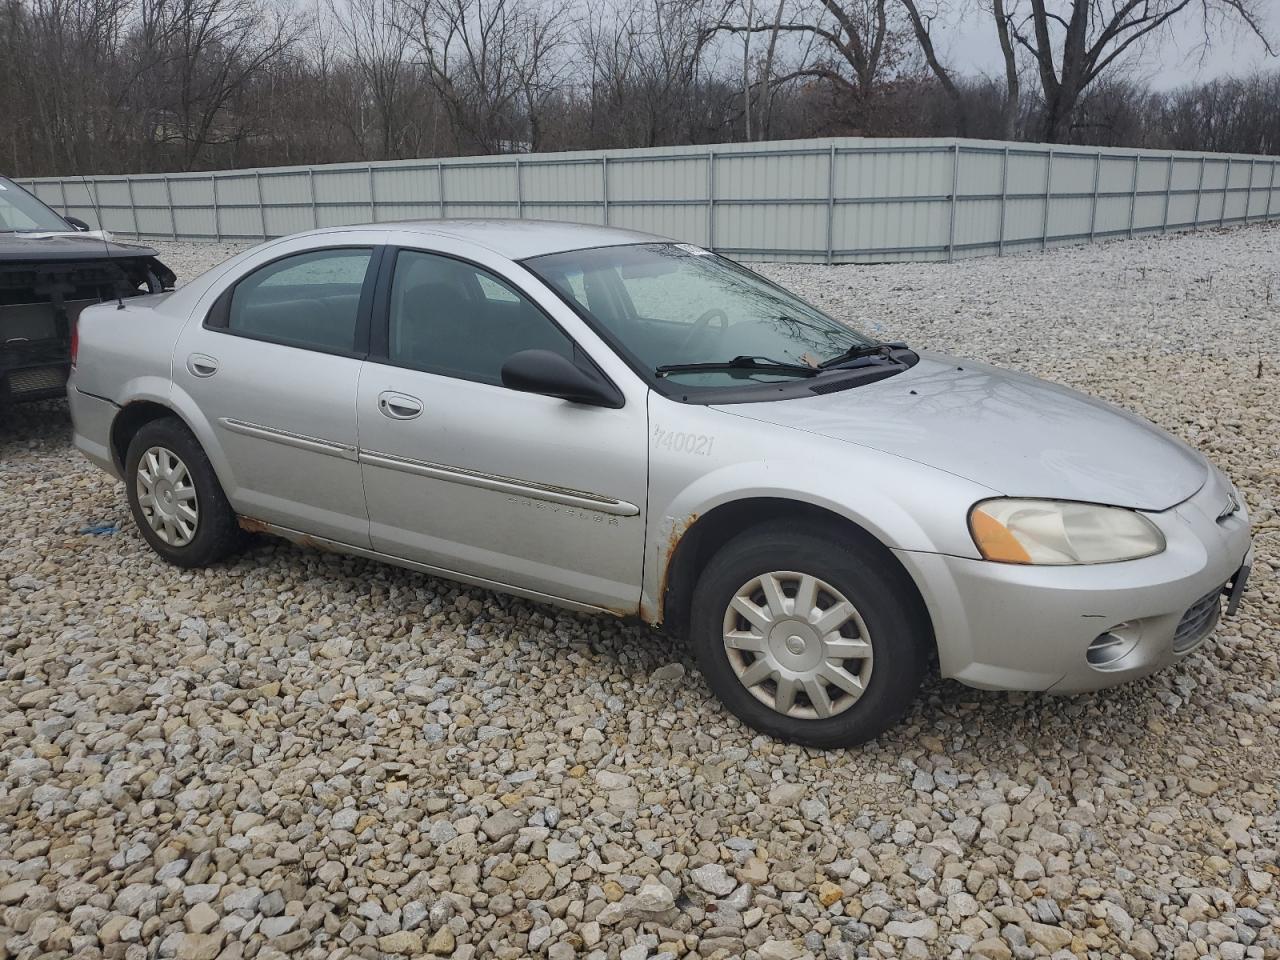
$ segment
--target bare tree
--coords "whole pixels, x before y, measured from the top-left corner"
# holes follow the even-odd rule
[[[966,94],[953,70],[943,63],[934,43],[933,28],[939,18],[950,11],[946,0],[901,0],[926,63],[953,106],[957,133],[962,136],[969,134],[970,120]],[[1010,17],[1006,10],[1005,0],[989,0],[989,6],[978,5],[993,19],[1003,59],[1005,79],[1005,94],[1001,115],[1001,136],[1008,140],[1013,137],[1017,119],[1020,95],[1020,79]]]
[[[395,18],[400,6],[396,0],[325,0],[329,20],[333,24],[345,63],[353,74],[354,109],[346,112],[351,137],[365,159],[384,159],[413,154],[422,137],[418,125],[417,96],[411,66],[404,57],[404,35]]]
[[[865,121],[865,106],[877,88],[889,78],[901,64],[905,55],[905,45],[888,0],[818,0],[796,11],[787,22],[753,23],[724,19],[704,27],[702,42],[706,45],[718,34],[749,34],[763,32],[801,34],[822,41],[812,57],[778,80],[816,79],[827,82],[840,91],[852,108],[850,112],[856,124]]]
[[[571,0],[350,0],[355,6],[321,0],[0,0],[0,102],[5,120],[0,162],[6,174],[26,176],[326,162],[503,151],[645,146],[858,133],[876,136],[935,136],[955,133],[1016,139],[1055,136],[1083,143],[1252,152],[1280,152],[1280,71],[1156,92],[1132,77],[1142,43],[1162,25],[1202,23],[1206,44],[1233,21],[1256,33],[1261,0],[592,0],[581,16],[558,5]],[[963,10],[993,25],[1006,59],[1003,78],[968,77],[948,60],[941,33],[948,14]]]
[[[1011,27],[1011,18],[1007,11],[1006,0],[990,0],[992,13],[1003,59],[1005,75],[1005,93],[1001,115],[1001,136],[1007,139],[1014,139],[1015,129],[1020,102],[1020,77]]]
[[[753,138],[751,124],[752,88],[750,76],[750,41],[753,34],[750,30],[741,34],[743,48],[741,77],[743,98],[743,113],[744,139],[750,142]],[[744,22],[751,26],[755,20],[755,7],[754,0],[744,0]]]
[[[735,33],[740,37],[742,45],[740,77],[743,129],[744,140],[768,139],[771,120],[773,98],[778,82],[775,71],[778,60],[779,39],[788,0],[778,0],[769,19],[756,19],[768,15],[768,9],[752,0],[735,0],[718,8],[710,18],[711,24],[702,29],[712,36],[718,33]],[[752,58],[752,38],[758,33],[767,33],[763,55]],[[733,21],[743,28],[738,30],[718,30],[713,26]],[[809,63],[808,50],[801,49],[800,63]]]
[[[1218,27],[1232,20],[1260,39],[1270,54],[1274,52],[1263,28],[1259,0],[1026,0],[1026,8],[1012,15],[1012,37],[1029,56],[1040,82],[1044,108],[1039,137],[1046,142],[1066,142],[1071,135],[1073,115],[1082,93],[1147,38],[1183,19],[1199,18],[1207,44]]]
[[[32,119],[41,132],[48,163],[63,168],[74,167],[83,162],[95,145],[117,143],[129,118],[116,108],[123,76],[110,68],[127,27],[128,5],[122,0],[33,0],[15,26],[13,41],[15,45],[14,58],[25,102],[32,104]],[[23,101],[8,101],[6,113]]]
[[[524,56],[518,58],[515,65],[518,85],[528,128],[528,143],[530,151],[540,151],[546,147],[544,136],[546,117],[552,103],[561,91],[569,65],[561,53],[567,42],[570,10],[566,2],[561,2],[559,6],[542,3],[535,11],[526,11],[522,25],[527,34],[523,46]]]
[[[402,0],[413,26],[409,39],[418,54],[425,79],[439,95],[454,128],[483,153],[504,152],[527,140],[523,132],[536,139],[541,125],[541,112],[554,90],[561,67],[557,62],[565,39],[566,7],[547,6],[526,0]]]
[[[774,69],[781,26],[786,0],[779,0],[772,21],[764,60],[761,71],[762,102],[760,112],[760,140],[769,138],[772,116],[773,96],[775,88]]]
[[[1273,154],[1280,153],[1280,112],[1275,107],[1280,101],[1280,71],[1241,78],[1221,78],[1201,85],[1185,87],[1166,96],[1163,103],[1152,103],[1153,109],[1144,116],[1146,127],[1133,133],[1150,136],[1150,128],[1156,128],[1169,146],[1176,149]]]
[[[605,132],[609,144],[653,146],[679,142],[696,142],[701,138],[699,110],[716,110],[700,72],[704,10],[700,5],[652,0],[637,5],[598,9],[579,41],[591,70],[589,82],[593,126]]]
[[[952,75],[952,71],[942,63],[933,41],[932,27],[936,19],[946,11],[945,0],[933,0],[931,7],[918,0],[900,0],[910,19],[912,29],[927,64],[953,105],[956,112],[957,133],[962,136],[967,134],[966,105],[960,89]]]
[[[158,139],[178,144],[181,169],[192,169],[207,146],[232,143],[245,137],[244,111],[231,109],[247,92],[255,75],[273,61],[280,59],[297,40],[301,30],[290,16],[279,14],[259,0],[144,0],[141,9],[141,54],[148,64],[148,96],[159,108],[160,119],[154,132]]]

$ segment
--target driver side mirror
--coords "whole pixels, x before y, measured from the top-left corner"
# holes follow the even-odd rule
[[[88,232],[90,229],[89,225],[84,221],[75,217],[66,216],[63,219],[72,227],[77,231],[84,232]]]
[[[625,401],[619,390],[596,371],[581,368],[559,353],[538,349],[529,349],[514,354],[505,361],[501,369],[502,384],[510,389],[553,397],[576,403],[621,409]]]

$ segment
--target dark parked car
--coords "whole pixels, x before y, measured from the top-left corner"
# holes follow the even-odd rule
[[[74,328],[81,309],[91,304],[172,289],[175,275],[157,259],[157,251],[145,246],[119,243],[89,229],[82,221],[60,216],[25,189],[0,176],[0,408],[13,401],[53,398],[65,394]]]

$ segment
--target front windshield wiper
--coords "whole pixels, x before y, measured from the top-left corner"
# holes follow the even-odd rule
[[[871,357],[882,357],[886,359],[892,359],[892,351],[899,349],[907,349],[907,344],[903,342],[878,342],[873,344],[862,346],[853,346],[843,353],[824,361],[819,364],[820,369],[828,369],[841,366],[850,362]]]
[[[811,366],[775,360],[767,357],[740,355],[727,361],[663,365],[656,368],[654,372],[659,377],[665,377],[671,374],[694,372],[720,372],[742,370],[793,374],[799,376],[813,376],[819,373],[819,369]]]

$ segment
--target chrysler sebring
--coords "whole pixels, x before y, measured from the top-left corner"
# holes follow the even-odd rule
[[[1076,693],[1144,675],[1189,655],[1238,604],[1251,565],[1250,533],[1244,498],[1201,454],[1142,419],[1063,387],[980,363],[870,339],[747,269],[700,247],[618,229],[541,221],[445,221],[332,228],[266,242],[173,291],[87,308],[79,317],[69,393],[78,449],[120,479],[142,538],[166,561],[192,568],[225,559],[254,530],[580,610],[638,616],[688,641],[713,692],[745,723],[775,736],[823,748],[863,742],[906,712],[932,659],[943,675],[977,687]]]

